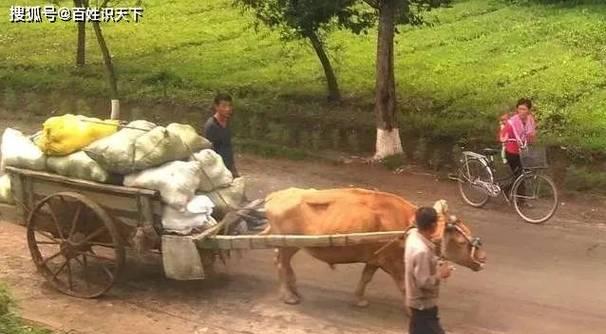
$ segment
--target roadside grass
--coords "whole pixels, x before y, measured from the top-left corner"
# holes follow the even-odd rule
[[[329,104],[325,98],[325,85],[322,69],[311,47],[304,41],[282,42],[278,34],[261,26],[256,30],[252,14],[233,7],[231,0],[191,0],[169,1],[150,0],[144,2],[145,10],[142,22],[102,24],[119,77],[119,89],[124,100],[140,107],[137,113],[141,118],[198,121],[199,115],[184,115],[171,106],[183,106],[205,111],[216,91],[226,91],[233,94],[243,121],[238,131],[245,146],[261,153],[301,157],[301,149],[342,149],[354,152],[369,152],[374,148],[374,117],[373,113],[376,30],[360,37],[341,30],[328,34],[327,45],[344,97],[343,104]],[[498,115],[511,110],[518,97],[529,96],[535,103],[543,143],[554,146],[566,146],[573,159],[600,156],[605,160],[606,135],[606,3],[597,0],[555,1],[457,0],[452,7],[433,11],[426,15],[429,26],[402,27],[396,38],[396,73],[400,129],[406,146],[415,145],[417,139],[432,143],[473,143],[478,146],[494,144]],[[91,110],[85,103],[66,101],[62,94],[68,93],[84,101],[109,95],[102,63],[91,26],[87,31],[87,65],[78,71],[75,67],[76,25],[72,22],[32,24],[10,24],[6,15],[0,18],[0,103],[7,109],[42,116],[51,111],[87,113]],[[0,0],[0,11],[8,13],[13,1]],[[19,5],[40,5],[37,0],[22,0]],[[52,99],[38,99],[35,94],[50,94]],[[258,125],[271,118],[265,128]]]
[[[6,286],[0,282],[0,333],[5,334],[52,334],[52,332],[48,330],[31,326],[25,324],[23,320],[15,313],[14,309],[16,305]]]

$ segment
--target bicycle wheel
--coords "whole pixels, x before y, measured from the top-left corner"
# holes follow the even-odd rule
[[[458,187],[463,200],[469,205],[473,207],[479,208],[485,205],[489,201],[489,196],[481,187],[477,185],[477,181],[492,182],[492,176],[487,166],[481,161],[477,159],[470,159],[458,170]]]
[[[512,190],[512,194],[514,207],[519,216],[526,222],[534,224],[542,224],[551,218],[555,213],[558,207],[558,194],[554,183],[549,177],[535,173],[521,175],[516,181]]]

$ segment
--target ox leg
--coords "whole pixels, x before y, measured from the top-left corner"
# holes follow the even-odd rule
[[[364,268],[359,282],[355,292],[356,302],[355,300],[355,305],[359,307],[367,307],[369,303],[365,296],[366,287],[373,277],[379,267],[374,265],[366,264]]]
[[[395,283],[402,296],[405,310],[407,315],[410,317],[411,314],[406,302],[405,276],[405,270],[404,263],[400,262],[401,261],[397,261],[381,266],[382,269],[391,276]]]
[[[300,297],[297,291],[296,284],[296,277],[291,265],[291,258],[300,250],[297,248],[281,248],[277,250],[276,263],[278,271],[280,283],[280,291],[283,301],[287,304],[298,304],[300,301]]]

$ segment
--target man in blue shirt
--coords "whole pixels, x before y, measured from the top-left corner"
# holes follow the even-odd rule
[[[232,116],[233,112],[232,97],[226,94],[219,94],[215,97],[213,107],[214,115],[207,120],[204,127],[204,136],[212,143],[214,151],[221,156],[225,165],[232,173],[234,177],[239,177],[235,164],[231,138],[231,132],[229,126],[229,122]]]

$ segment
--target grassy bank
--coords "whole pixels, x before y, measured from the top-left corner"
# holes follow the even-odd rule
[[[25,325],[21,319],[15,314],[13,309],[15,305],[5,285],[0,282],[0,333],[5,334],[51,334],[50,331]]]
[[[452,8],[436,10],[426,16],[432,26],[419,28],[403,27],[396,41],[396,72],[400,126],[408,156],[430,161],[450,156],[456,143],[481,146],[494,143],[497,115],[509,110],[519,96],[529,96],[534,99],[542,133],[541,138],[551,144],[568,146],[565,154],[576,162],[591,163],[602,160],[606,141],[606,22],[606,5],[603,1],[591,0],[546,4],[542,1],[458,0]],[[126,103],[125,109],[143,118],[200,122],[215,91],[228,91],[236,96],[239,114],[238,134],[249,148],[252,140],[270,142],[275,145],[316,150],[329,149],[368,153],[374,149],[374,117],[372,113],[374,83],[375,31],[364,37],[337,30],[328,36],[328,46],[345,98],[344,104],[336,105],[326,103],[322,70],[310,46],[303,42],[281,42],[277,33],[262,28],[254,30],[252,16],[233,7],[230,0],[183,0],[170,2],[145,0],[145,13],[142,23],[114,23],[102,25],[119,75],[119,89]],[[94,100],[108,95],[101,59],[92,29],[87,30],[87,67],[78,71],[74,68],[76,33],[75,23],[10,24],[6,15],[0,18],[0,59],[0,92],[5,109],[43,113],[55,108],[59,113],[96,111]],[[0,10],[8,13],[12,1],[0,0]],[[285,150],[273,146],[262,149],[280,154]],[[20,5],[40,4],[33,0],[23,0]],[[65,99],[66,92],[75,98]]]
[[[434,27],[406,28],[397,36],[396,71],[403,127],[410,131],[420,128],[433,134],[462,138],[492,136],[496,115],[507,110],[518,96],[528,95],[535,98],[543,130],[553,139],[564,139],[568,143],[588,149],[606,148],[606,99],[606,69],[604,65],[606,38],[606,5],[598,1],[574,1],[578,5],[538,4],[508,6],[509,2],[497,0],[460,0],[452,8],[434,11],[427,17]],[[168,99],[175,102],[196,105],[207,103],[214,90],[229,90],[245,101],[257,102],[269,111],[279,113],[282,109],[328,113],[368,112],[371,108],[374,70],[375,34],[357,36],[344,32],[334,32],[328,39],[343,91],[353,101],[342,107],[332,107],[321,103],[324,92],[322,71],[310,47],[300,42],[282,43],[276,34],[261,28],[256,32],[251,28],[252,18],[231,6],[230,0],[211,0],[203,2],[185,0],[177,2],[146,1],[143,23],[116,23],[103,25],[120,77],[120,90],[125,98],[139,100]],[[0,64],[0,81],[4,87],[17,90],[69,91],[91,96],[107,95],[99,54],[91,30],[87,31],[88,68],[77,73],[72,65],[75,54],[75,23],[10,24],[6,15],[0,21],[2,47],[0,55],[5,61]],[[7,12],[13,1],[1,0],[0,9]],[[39,3],[22,0],[23,5]]]

